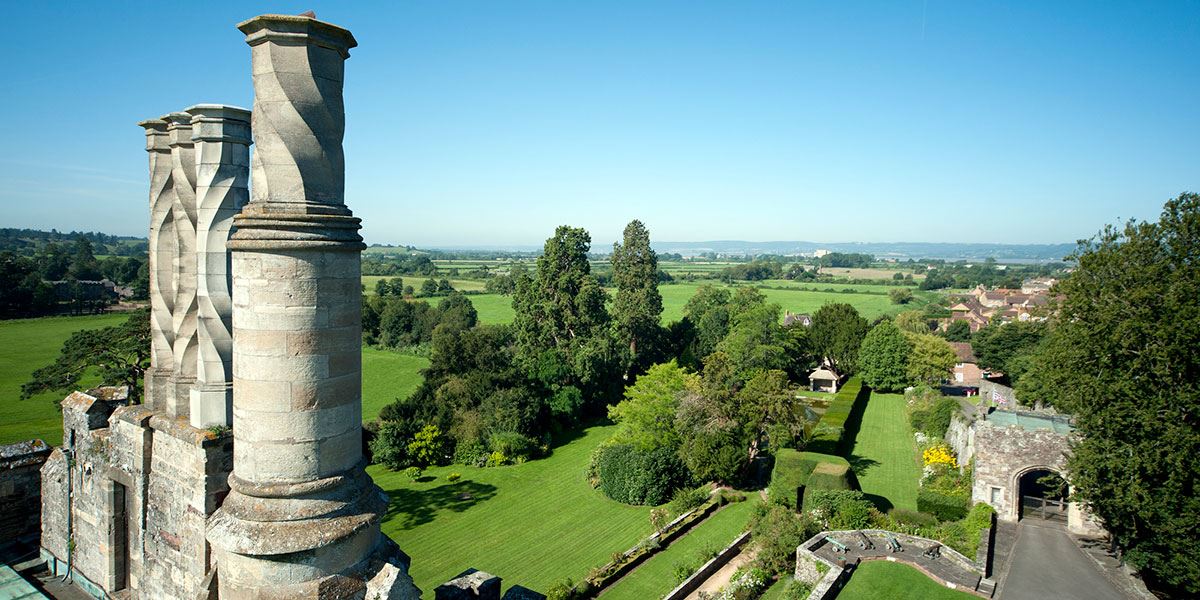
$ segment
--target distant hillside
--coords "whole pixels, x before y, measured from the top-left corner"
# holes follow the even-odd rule
[[[871,254],[880,259],[906,260],[911,259],[981,260],[994,257],[997,261],[1060,261],[1075,249],[1075,244],[1008,244],[899,242],[875,243],[823,243],[800,241],[777,241],[757,242],[733,240],[681,242],[653,242],[652,247],[658,252],[678,253],[687,256],[696,256],[708,253],[728,255],[754,255],[763,254],[786,255],[811,255],[818,250],[838,252]]]
[[[10,251],[24,255],[31,255],[40,249],[52,243],[68,246],[81,237],[89,240],[92,244],[94,255],[140,256],[147,252],[148,239],[130,236],[116,236],[98,232],[60,232],[53,229],[49,231],[29,229],[0,228],[0,251]]]

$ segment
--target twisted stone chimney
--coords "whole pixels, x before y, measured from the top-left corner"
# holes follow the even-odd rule
[[[380,532],[380,519],[388,500],[365,473],[361,445],[361,361],[360,222],[344,204],[343,97],[344,61],[356,43],[349,31],[305,16],[263,15],[238,25],[251,48],[255,97],[252,116],[256,150],[251,162],[252,197],[234,221],[236,230],[231,241],[233,283],[233,412],[234,466],[228,498],[209,522],[209,539],[215,550],[221,598],[281,598],[418,597],[398,548]]]
[[[162,119],[148,119],[137,124],[145,129],[149,159],[150,183],[149,195],[150,221],[148,244],[149,295],[151,302],[151,367],[145,378],[144,403],[154,409],[166,402],[165,397],[172,394],[171,379],[174,367],[173,351],[174,333],[172,312],[174,303],[175,257],[177,250],[172,214],[173,202],[172,163],[166,121]]]

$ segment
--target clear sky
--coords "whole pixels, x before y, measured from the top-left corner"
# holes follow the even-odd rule
[[[615,240],[629,219],[642,219],[656,240],[968,241],[1030,243],[1071,242],[1121,218],[1155,219],[1165,199],[1200,187],[1200,2],[963,2],[946,0],[877,2],[470,2],[441,0],[412,2],[13,2],[5,4],[4,83],[0,87],[0,201],[4,226],[146,235],[147,220],[145,140],[135,122],[201,102],[252,105],[248,49],[234,24],[258,13],[315,10],[320,18],[350,29],[360,41],[347,65],[347,204],[362,218],[367,242],[431,245],[538,245],[560,224],[584,226],[599,244]]]

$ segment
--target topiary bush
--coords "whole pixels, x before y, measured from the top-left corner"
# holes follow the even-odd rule
[[[671,450],[664,448],[646,451],[627,444],[616,444],[601,447],[593,457],[595,473],[601,490],[612,499],[629,504],[657,505],[666,502],[676,490],[688,484],[690,478],[686,468]]]

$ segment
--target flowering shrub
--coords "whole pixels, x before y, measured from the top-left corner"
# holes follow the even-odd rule
[[[951,468],[958,468],[957,460],[952,449],[950,449],[946,444],[942,443],[927,448],[922,454],[925,465],[945,465]]]
[[[744,600],[757,597],[765,589],[768,579],[767,573],[761,569],[754,568],[734,574],[727,587],[723,588],[714,600]]]

